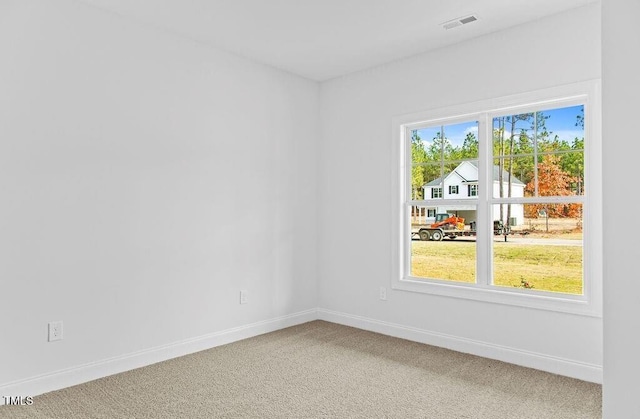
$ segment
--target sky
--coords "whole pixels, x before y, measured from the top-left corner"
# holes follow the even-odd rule
[[[545,122],[548,131],[551,131],[551,139],[557,134],[561,140],[565,140],[570,143],[577,137],[584,138],[584,129],[575,125],[577,115],[583,115],[583,105],[569,107],[552,109],[543,111],[544,115],[549,117]],[[469,122],[444,126],[445,137],[455,146],[461,146],[468,132],[472,132],[477,135],[478,127],[476,122]],[[436,127],[419,129],[418,134],[427,147],[442,127]],[[530,128],[530,123],[521,122],[516,126],[519,128]]]

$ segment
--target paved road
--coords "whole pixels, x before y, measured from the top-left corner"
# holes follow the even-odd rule
[[[522,237],[517,235],[509,235],[507,241],[511,243],[522,244],[538,245],[567,246],[574,246],[583,247],[583,241],[581,240],[559,239],[553,238],[530,238],[526,236]],[[499,236],[501,237],[495,239],[495,241],[500,241],[504,242],[504,236]]]
[[[559,239],[551,238],[530,238],[525,236],[513,235],[509,235],[507,239],[507,243],[519,244],[536,245],[563,246],[570,246],[583,247],[583,241],[581,240]],[[460,237],[453,240],[446,238],[442,241],[459,242],[476,242],[475,237]],[[504,236],[494,236],[494,242],[500,242],[504,243]],[[414,238],[413,241],[419,241],[419,238]]]

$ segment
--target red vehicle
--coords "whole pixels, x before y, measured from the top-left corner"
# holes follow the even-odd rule
[[[435,222],[429,226],[432,228],[441,228],[445,230],[464,230],[464,223],[465,219],[460,217],[455,216],[450,214],[436,214]]]

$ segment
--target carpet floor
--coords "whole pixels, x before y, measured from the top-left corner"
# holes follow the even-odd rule
[[[45,394],[35,397],[32,406],[0,406],[0,418],[33,419],[150,418],[382,418],[487,419],[582,419],[601,418],[601,385],[587,382],[322,321],[314,321]]]

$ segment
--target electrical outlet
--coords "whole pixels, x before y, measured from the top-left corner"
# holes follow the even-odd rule
[[[240,304],[247,304],[248,302],[248,292],[245,290],[241,290],[240,293]]]
[[[63,339],[63,322],[61,321],[55,321],[53,322],[49,322],[48,325],[48,340],[49,342],[61,340]]]
[[[385,287],[380,287],[380,300],[384,300],[385,301],[387,300],[387,296],[386,289]]]

